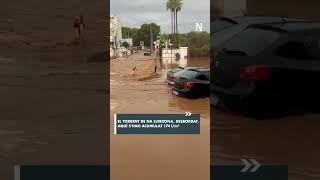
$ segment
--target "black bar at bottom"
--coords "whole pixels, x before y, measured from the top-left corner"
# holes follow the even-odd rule
[[[255,172],[250,172],[250,170],[247,172],[240,172],[243,167],[244,166],[211,166],[211,180],[288,180],[288,166],[262,166]]]
[[[110,178],[110,170],[109,166],[39,166],[27,166],[24,165],[20,166],[16,166],[15,169],[15,180],[109,180]]]

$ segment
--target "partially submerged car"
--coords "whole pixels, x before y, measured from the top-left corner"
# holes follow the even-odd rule
[[[173,85],[176,80],[177,76],[176,73],[181,71],[185,69],[182,67],[179,67],[172,69],[169,71],[168,70],[166,82],[169,84],[167,85]]]
[[[173,69],[172,69],[168,71],[167,76],[166,83],[167,81],[168,85],[173,85],[174,83],[181,74],[185,71],[189,69],[202,69],[205,67],[184,67],[186,68],[182,67],[178,67]]]
[[[191,68],[185,70],[179,75],[172,88],[172,93],[178,96],[183,96],[188,98],[209,97],[210,95],[210,70],[205,68]]]
[[[257,118],[263,118],[286,112],[293,110],[302,109],[310,111],[317,110],[318,104],[320,100],[320,86],[317,85],[320,79],[320,23],[314,22],[297,22],[293,23],[287,22],[285,23],[259,24],[251,25],[243,31],[239,33],[223,44],[216,52],[215,60],[213,64],[212,75],[212,93],[211,102],[214,106],[223,107],[227,110],[242,112],[247,115]]]

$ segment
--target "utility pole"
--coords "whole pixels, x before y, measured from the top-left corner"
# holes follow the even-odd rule
[[[171,47],[171,52],[170,56],[171,60],[170,69],[172,69],[172,52],[173,54],[172,50],[173,46],[172,48],[173,44],[170,43],[170,38],[169,40],[169,45],[171,46],[170,49]]]
[[[115,43],[114,41],[115,49],[115,56],[116,58],[118,54],[117,45],[117,32],[115,35]]]
[[[152,33],[151,23],[150,26],[150,52],[152,55],[153,47],[153,31]]]

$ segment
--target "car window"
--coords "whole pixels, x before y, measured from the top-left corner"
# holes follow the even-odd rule
[[[200,75],[196,77],[197,80],[201,80],[205,81],[210,80],[203,74]]]
[[[192,79],[197,75],[198,75],[199,72],[198,71],[190,70],[185,70],[180,76],[180,78],[188,79]]]
[[[220,20],[215,20],[212,24],[212,28],[211,33],[214,33],[222,30],[232,26],[233,25],[235,24],[229,21],[218,19]]]
[[[231,52],[237,52],[237,54],[241,54],[251,56],[253,56],[261,52],[267,48],[275,42],[280,36],[279,32],[267,30],[256,28],[249,28],[243,31],[244,32],[239,33],[219,47],[219,50],[225,50],[226,53]]]
[[[187,70],[182,70],[180,71],[179,71],[175,73],[173,74],[178,77],[179,76],[185,72]]]
[[[290,58],[300,60],[311,60],[320,59],[320,52],[319,54],[320,48],[319,43],[319,39],[315,38],[308,36],[310,37],[305,37],[301,39],[295,40],[291,40],[281,45],[276,49],[275,54],[282,57]]]
[[[276,55],[288,58],[299,59],[309,59],[312,57],[310,53],[308,52],[308,48],[306,47],[304,43],[296,41],[291,41],[282,45],[277,49],[276,50]]]
[[[236,24],[231,27],[224,29],[221,31],[211,34],[211,47],[214,48],[218,48],[220,46],[225,42],[231,38],[235,35],[239,33],[244,30],[247,26],[247,24]]]

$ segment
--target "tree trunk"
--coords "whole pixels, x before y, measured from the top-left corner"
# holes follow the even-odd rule
[[[171,33],[173,36],[173,11],[171,11]]]
[[[179,48],[179,39],[178,26],[178,12],[176,9],[176,29],[177,43],[177,48]]]
[[[174,12],[174,32],[173,36],[174,42],[174,47],[176,47],[176,10],[172,11]]]

